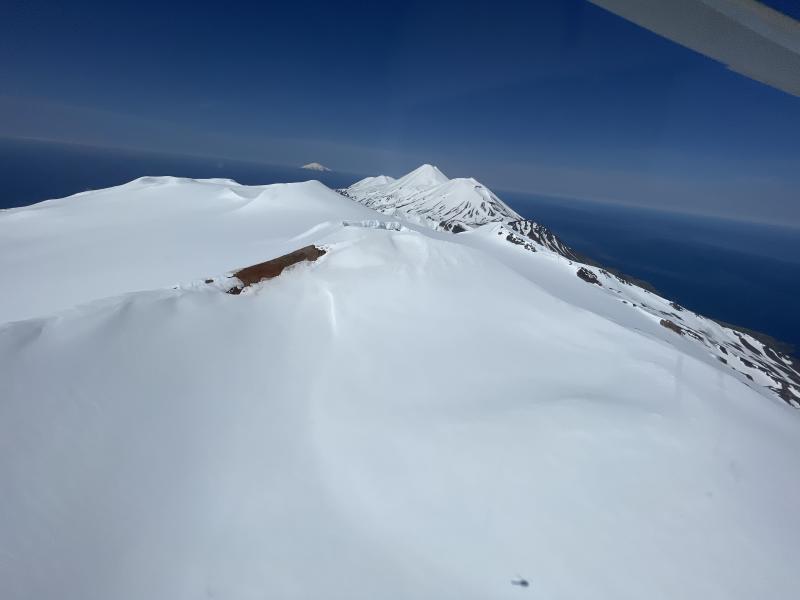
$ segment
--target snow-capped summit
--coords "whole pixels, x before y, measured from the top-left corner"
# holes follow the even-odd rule
[[[490,190],[473,178],[462,178],[450,179],[435,166],[425,164],[396,180],[386,180],[382,183],[376,178],[367,178],[339,192],[369,207],[388,214],[397,214],[416,219],[424,219],[443,229],[461,231],[490,222],[518,220],[522,218],[503,202]]]
[[[456,178],[418,191],[406,197],[396,204],[395,208],[403,213],[421,216],[433,222],[438,222],[441,228],[453,231],[461,231],[491,222],[518,220],[522,218],[484,185],[472,178]]]
[[[317,171],[326,172],[330,172],[331,169],[317,162],[314,162],[303,165],[301,168],[303,169]]]
[[[349,189],[358,190],[364,190],[376,187],[384,186],[396,180],[390,176],[382,175],[377,176],[373,176],[367,177],[351,185]]]
[[[367,178],[339,192],[369,207],[387,214],[396,214],[417,220],[421,219],[435,227],[452,231],[462,231],[491,222],[504,221],[516,221],[522,218],[485,186],[473,178],[456,178],[451,180],[435,166],[425,164],[396,180],[384,180],[382,184],[377,178]]]
[[[393,182],[394,187],[408,189],[417,188],[419,189],[444,183],[449,181],[448,177],[435,166],[428,164],[424,164],[415,169]]]

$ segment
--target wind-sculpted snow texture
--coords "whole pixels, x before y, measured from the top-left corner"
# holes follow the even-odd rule
[[[800,415],[777,396],[778,379],[758,367],[789,363],[757,342],[590,266],[577,263],[512,225],[519,217],[492,221],[504,205],[461,211],[465,231],[456,235],[413,214],[395,211],[391,220],[314,182],[250,187],[227,180],[144,178],[122,186],[0,212],[0,480],[0,596],[4,599],[126,600],[251,599],[467,599],[542,598],[743,600],[793,597],[800,585],[798,568]],[[252,264],[246,287],[239,295],[228,294],[233,276]],[[580,267],[592,271],[597,285],[577,277]],[[505,239],[513,231],[536,251]],[[490,219],[477,227],[462,215]]]

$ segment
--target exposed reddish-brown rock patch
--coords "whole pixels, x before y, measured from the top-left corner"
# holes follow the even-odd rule
[[[236,295],[240,294],[243,289],[261,281],[273,278],[279,275],[288,267],[303,261],[314,261],[326,254],[325,250],[312,244],[277,258],[241,269],[231,275],[239,280],[241,284],[229,289],[228,293]]]

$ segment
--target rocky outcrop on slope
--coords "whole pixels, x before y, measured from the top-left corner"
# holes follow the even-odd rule
[[[505,224],[505,226],[518,233],[532,240],[541,246],[547,249],[563,256],[571,260],[579,260],[578,254],[546,227],[534,221],[523,219],[519,219]]]
[[[687,342],[701,346],[707,353],[742,377],[748,385],[765,387],[786,403],[800,409],[800,368],[794,358],[766,341],[760,340],[751,333],[744,332],[702,316],[646,290],[632,284],[604,269],[593,269],[582,265],[576,271],[576,275],[585,282],[602,287],[606,293],[614,295],[622,302],[657,319],[661,326],[675,333]]]
[[[522,218],[484,185],[472,178],[461,178],[449,179],[438,169],[431,165],[423,165],[410,173],[396,180],[383,176],[366,178],[345,189],[338,190],[341,194],[375,210],[391,215],[395,214],[421,222],[433,228],[458,233],[489,223],[517,221]]]

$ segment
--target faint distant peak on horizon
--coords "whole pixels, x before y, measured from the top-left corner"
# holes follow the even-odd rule
[[[303,169],[317,171],[326,172],[330,172],[333,170],[325,166],[320,163],[316,162],[312,162],[307,164],[306,164],[301,167]]]

